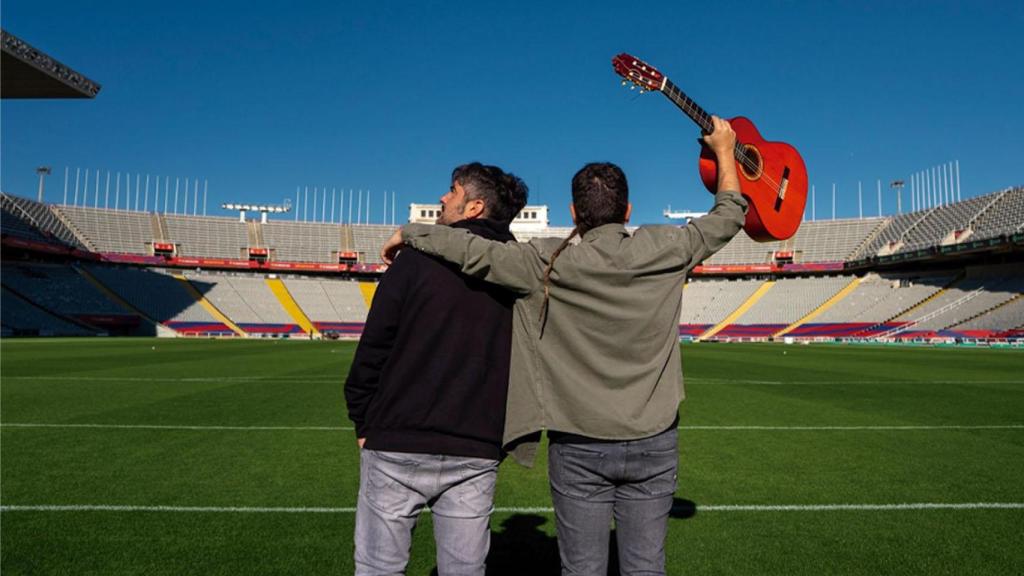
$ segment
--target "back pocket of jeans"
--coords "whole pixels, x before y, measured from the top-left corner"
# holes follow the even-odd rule
[[[664,450],[646,450],[641,453],[641,468],[640,472],[643,480],[638,484],[644,492],[653,497],[660,497],[672,494],[677,490],[677,475],[679,454],[676,448]]]

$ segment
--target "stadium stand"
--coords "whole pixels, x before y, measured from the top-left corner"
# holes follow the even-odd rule
[[[292,324],[292,319],[282,307],[279,301],[269,288],[263,277],[241,276],[231,276],[226,279],[235,291],[251,308],[256,314],[260,322],[271,324]]]
[[[381,264],[382,262],[379,255],[380,249],[396,230],[396,226],[378,225],[361,225],[352,227],[355,250],[362,253],[364,263],[373,264]]]
[[[331,224],[311,223],[295,223],[276,221],[269,221],[261,226],[266,244],[273,252],[273,259],[279,261],[287,261],[337,263],[337,251],[342,250],[354,250],[354,247],[344,248],[343,244],[348,227]]]
[[[953,331],[968,333],[975,331],[997,331],[1009,329],[1024,329],[1024,297],[1019,292],[1008,300],[973,318],[952,326]]]
[[[989,267],[968,270],[966,277],[926,302],[904,313],[896,319],[908,322],[907,330],[913,333],[922,332],[937,332],[968,320],[995,308],[1019,295],[1024,289],[1024,267],[1014,265],[1010,266]]]
[[[3,284],[12,322],[4,314],[4,334],[37,332],[46,334],[127,333],[117,327],[119,319],[151,320],[186,335],[251,335],[304,336],[308,332],[359,335],[374,285],[364,280],[380,273],[379,248],[396,227],[384,225],[343,225],[281,221],[241,222],[232,218],[176,215],[44,204],[4,193],[0,199],[5,256]],[[1022,338],[1021,265],[978,266],[978,250],[992,255],[987,262],[1013,262],[1024,232],[1024,188],[1011,188],[949,205],[886,218],[805,222],[794,237],[784,242],[756,243],[742,234],[695,272],[681,293],[680,336],[717,339],[808,338],[985,338],[994,334]],[[517,240],[569,235],[569,226],[517,232]],[[358,253],[355,266],[339,265],[338,251]],[[153,254],[154,241],[175,245],[177,252]],[[188,271],[186,284],[161,267]],[[35,263],[31,252],[37,248],[51,263]],[[264,248],[270,252],[250,257],[246,248]],[[285,272],[279,281],[266,273]]]
[[[713,265],[724,264],[755,264],[771,262],[778,251],[791,253],[794,262],[840,262],[848,260],[869,235],[886,222],[881,218],[869,218],[865,219],[803,222],[794,237],[786,241],[762,243],[751,240],[745,233],[741,233],[723,249],[704,262]]]
[[[821,278],[785,278],[778,280],[771,290],[742,316],[738,320],[738,324],[769,325],[787,325],[801,319],[834,295],[852,280],[852,276],[836,276]]]
[[[707,264],[755,264],[771,262],[773,254],[780,249],[781,243],[777,242],[761,243],[753,241],[742,231],[728,244],[721,250],[703,262]]]
[[[284,281],[291,295],[319,331],[349,335],[359,335],[367,317],[368,311],[359,283],[345,280],[307,279],[288,277]]]
[[[274,261],[285,262],[337,263],[337,250],[361,252],[363,263],[380,264],[378,253],[380,245],[395,229],[386,225],[343,225],[278,221],[242,223],[232,218],[157,214],[68,206],[48,206],[4,194],[5,219],[12,234],[32,234],[9,216],[31,214],[37,222],[28,226],[46,231],[64,242],[102,252],[149,255],[154,239],[176,243],[181,256],[247,259],[246,247],[269,247]],[[804,222],[794,238],[781,242],[758,243],[741,234],[705,263],[710,265],[759,264],[769,263],[782,252],[794,262],[842,262],[1021,232],[1024,215],[1024,188],[1013,188],[948,205],[892,217]],[[568,227],[555,227],[516,233],[521,242],[537,237],[565,237],[572,229]]]
[[[55,207],[24,198],[0,193],[0,203],[3,213],[2,229],[4,234],[14,234],[30,240],[51,243],[55,242],[69,246],[84,249],[91,249],[61,217]]]
[[[90,336],[99,334],[96,330],[89,330],[65,320],[42,309],[3,286],[0,307],[2,311],[2,326],[9,335],[71,336]]]
[[[66,316],[124,315],[130,313],[108,299],[71,267],[57,264],[35,264],[20,263],[3,265],[3,285],[47,310]]]
[[[682,296],[682,308],[680,320],[680,324],[701,325],[708,325],[717,323],[739,307],[746,300],[762,285],[764,281],[747,279],[731,280],[705,280],[693,279],[687,283]]]
[[[862,250],[855,255],[858,257],[870,257],[878,255],[892,253],[901,248],[901,239],[904,234],[927,216],[927,211],[918,211],[912,213],[904,214],[890,218],[883,226],[873,240],[866,244]]]
[[[931,247],[943,243],[948,244],[955,243],[958,239],[956,233],[967,229],[971,219],[982,211],[991,203],[991,199],[983,196],[952,204],[942,209],[931,211],[914,227],[908,231],[903,240],[903,251],[908,251]]]
[[[171,215],[163,215],[166,224],[169,238],[176,246],[178,255],[215,258],[248,259],[247,250],[249,243],[248,226],[234,218]]]
[[[303,279],[291,277],[283,280],[295,300],[310,319],[316,323],[339,322],[345,321],[343,315],[335,306],[323,284],[328,281]]]
[[[262,277],[196,273],[190,272],[184,275],[196,289],[212,304],[246,332],[253,334],[297,334],[302,332],[283,308]]]
[[[228,329],[211,315],[189,294],[185,291],[180,282],[171,276],[156,269],[145,269],[130,267],[119,267],[96,265],[88,265],[85,269],[105,286],[148,317],[177,331],[191,334],[204,333],[231,333]]]
[[[862,278],[857,289],[816,318],[814,322],[825,323],[864,323],[875,324],[890,320],[939,291],[952,280],[953,276],[933,276],[925,277],[881,275],[871,273]]]
[[[365,322],[369,310],[359,284],[351,281],[336,281],[322,280],[321,285],[334,307],[340,314],[342,322]]]
[[[804,262],[836,262],[848,260],[865,239],[884,223],[884,218],[867,218],[862,220],[836,220],[828,223],[820,222],[804,223],[791,240],[784,242],[782,250],[794,252],[794,260]]]
[[[42,234],[38,229],[30,224],[27,215],[11,202],[6,194],[0,197],[0,229],[2,229],[4,236],[12,236],[32,241],[43,242],[48,242],[51,240]]]
[[[1024,230],[1024,188],[1019,187],[1007,190],[986,210],[977,216],[975,220],[971,222],[972,236],[977,239],[984,239],[1006,234],[1018,233]]]
[[[942,206],[889,218],[877,236],[849,259],[851,260],[912,251],[1017,233],[1021,232],[1024,221],[1024,188],[1017,187]]]
[[[849,276],[833,276],[820,278],[784,278],[777,281],[757,300],[737,318],[733,319],[713,335],[714,339],[731,339],[766,338],[781,331],[804,317],[827,301],[854,279]]]
[[[149,213],[123,211],[71,206],[56,207],[87,240],[90,245],[100,252],[146,254],[152,253],[149,247],[154,239]]]

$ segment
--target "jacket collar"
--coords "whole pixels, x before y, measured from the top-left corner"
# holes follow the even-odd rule
[[[628,237],[629,234],[623,223],[609,223],[591,229],[584,233],[582,237],[582,241],[587,242],[591,242],[603,237],[616,236]]]
[[[451,225],[452,228],[461,228],[466,229],[475,234],[491,240],[506,241],[513,241],[515,238],[510,231],[508,223],[500,222],[492,219],[482,218],[462,220]]]

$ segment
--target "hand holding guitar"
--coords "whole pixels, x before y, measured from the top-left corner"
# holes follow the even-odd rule
[[[709,134],[703,135],[702,140],[714,153],[719,167],[716,191],[729,190],[739,191],[740,187],[737,172],[732,157],[736,142],[736,135],[729,122],[712,115],[711,118],[714,130]]]

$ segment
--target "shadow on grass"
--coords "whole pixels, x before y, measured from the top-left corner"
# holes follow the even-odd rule
[[[487,559],[487,576],[519,576],[525,574],[532,576],[558,576],[560,572],[560,563],[556,538],[547,534],[540,528],[549,520],[543,516],[532,514],[515,514],[505,519],[501,525],[501,530],[492,532],[490,549]],[[439,576],[436,566],[430,575]]]
[[[557,576],[561,573],[558,548],[556,537],[547,534],[541,527],[550,520],[543,516],[532,514],[516,514],[504,520],[501,525],[501,531],[497,531],[492,534],[491,548],[487,560],[487,576],[518,576],[526,574],[533,576]]]
[[[528,574],[530,576],[558,576],[561,572],[558,544],[556,538],[547,534],[541,527],[549,520],[543,516],[532,514],[517,514],[507,518],[502,522],[500,531],[495,531],[492,535],[490,551],[487,560],[487,576],[508,576]],[[674,497],[670,518],[679,519],[690,519],[696,514],[697,508],[693,501]],[[609,550],[608,576],[619,576],[619,559],[616,533],[614,529],[610,533]],[[437,576],[439,571],[435,568],[431,575]]]
[[[696,515],[697,511],[697,507],[696,503],[690,500],[681,498],[673,498],[673,504],[670,513],[670,518],[677,519],[689,519]]]

